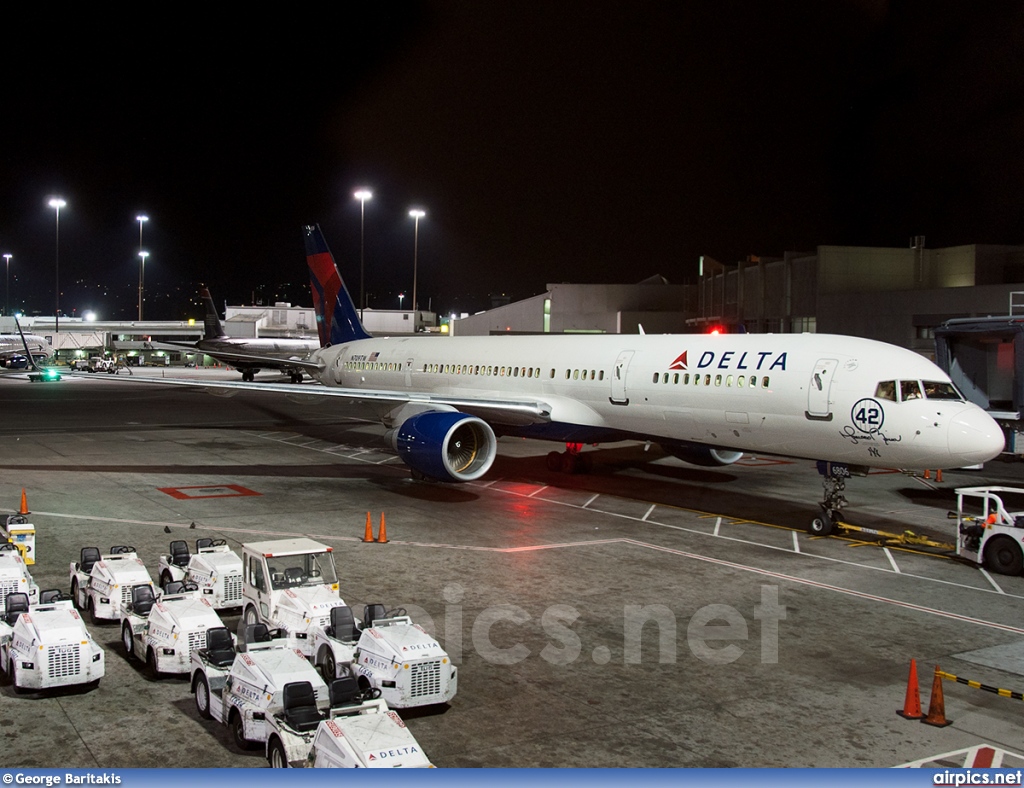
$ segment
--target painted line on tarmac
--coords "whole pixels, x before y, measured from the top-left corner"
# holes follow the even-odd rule
[[[661,522],[651,519],[643,520],[638,516],[589,507],[601,494],[596,494],[582,506],[564,501],[548,498],[533,498],[558,506],[581,509],[613,517],[706,537],[716,538],[793,554],[797,552],[799,555],[861,569],[881,572],[953,587],[986,593],[1001,593],[1013,598],[1024,599],[1024,595],[1010,594],[1001,589],[993,590],[980,586],[972,585],[916,574],[899,571],[895,572],[887,567],[871,565],[819,554],[795,551],[787,547],[752,541],[720,533],[721,517],[717,517],[713,533],[704,530]],[[746,519],[744,522],[789,531],[795,534],[800,533],[792,528]],[[686,509],[679,509],[701,519],[709,519],[716,516],[710,513]],[[522,492],[496,487],[501,493],[523,496]],[[906,550],[912,554],[921,555],[920,551]],[[473,485],[480,488],[486,485]]]
[[[628,538],[607,539],[511,547],[496,547],[410,542],[391,540],[391,544],[413,547],[462,550],[503,554],[513,554],[545,550],[590,547],[613,544],[625,544],[775,579],[781,581],[829,591],[869,601],[878,602],[917,612],[1012,633],[1024,636],[1024,628],[1021,628],[855,590],[756,567]],[[107,522],[118,524],[135,524],[173,527],[190,530],[191,525],[173,523],[37,511],[40,516]],[[280,536],[280,529],[273,530],[211,526],[203,529],[222,532]],[[310,538],[361,543],[360,538],[315,534],[305,534]]]

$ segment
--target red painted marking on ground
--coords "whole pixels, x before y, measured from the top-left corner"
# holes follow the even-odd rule
[[[260,493],[238,485],[229,484],[227,485],[207,485],[180,487],[157,488],[158,490],[174,498],[181,500],[234,497],[259,496]],[[208,491],[195,493],[187,491]]]
[[[991,767],[994,759],[995,753],[994,749],[990,747],[980,747],[976,753],[972,767],[977,768],[987,768]]]

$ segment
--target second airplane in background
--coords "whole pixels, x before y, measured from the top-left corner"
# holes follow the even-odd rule
[[[239,370],[243,381],[252,382],[258,372],[264,369],[274,369],[290,375],[292,384],[301,382],[304,369],[295,362],[307,359],[312,351],[320,347],[320,341],[312,339],[273,338],[247,338],[229,337],[224,330],[209,290],[203,287],[200,292],[205,305],[204,338],[193,344],[163,342],[179,348],[194,349]]]

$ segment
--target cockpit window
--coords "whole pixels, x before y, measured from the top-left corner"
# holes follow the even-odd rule
[[[918,381],[900,381],[901,397],[901,401],[906,401],[914,399],[918,399],[922,397],[920,386]]]
[[[885,400],[896,401],[896,381],[884,381],[878,383],[875,394],[876,398]]]
[[[962,396],[952,383],[933,381],[923,381],[923,385],[926,398],[930,399],[962,401]]]

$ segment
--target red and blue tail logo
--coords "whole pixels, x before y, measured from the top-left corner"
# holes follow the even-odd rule
[[[336,265],[318,225],[307,225],[304,230],[307,262],[309,268],[312,296],[319,338],[322,348],[354,340],[370,338],[361,323],[353,302],[341,278]]]

